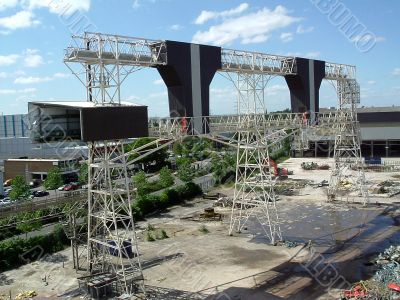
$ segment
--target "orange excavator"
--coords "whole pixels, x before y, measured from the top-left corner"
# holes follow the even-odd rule
[[[267,158],[264,165],[268,167],[269,166],[271,166],[273,169],[274,170],[273,175],[277,177],[286,178],[287,176],[292,174],[292,172],[289,172],[288,169],[284,168],[279,168],[275,161],[269,158]],[[269,164],[268,162],[269,160]]]

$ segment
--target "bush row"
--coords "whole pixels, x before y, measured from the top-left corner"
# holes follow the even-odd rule
[[[148,194],[143,196],[139,196],[135,199],[135,203],[132,207],[135,220],[142,219],[145,215],[161,210],[165,209],[170,206],[178,204],[184,202],[185,199],[189,199],[201,194],[202,192],[201,188],[197,185],[192,182],[189,182],[184,185],[178,187],[174,189],[169,189],[159,194]]]
[[[17,238],[0,242],[0,272],[26,264],[41,258],[45,255],[48,254],[63,250],[65,246],[70,243],[61,226],[57,226],[52,233],[45,235],[32,237],[27,239]]]

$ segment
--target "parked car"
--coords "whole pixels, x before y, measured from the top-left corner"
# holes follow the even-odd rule
[[[11,202],[10,198],[3,198],[5,199],[1,199],[0,202],[0,206],[11,204]]]
[[[36,180],[31,181],[29,183],[29,187],[31,188],[35,188],[39,186],[40,184],[40,182]]]
[[[34,197],[44,197],[49,195],[49,192],[48,191],[40,190],[38,191],[33,191],[32,194]]]
[[[65,184],[56,189],[59,191],[64,191],[64,189],[67,185],[68,187],[68,184]]]
[[[8,196],[11,191],[12,191],[12,187],[8,187],[10,188],[6,188],[4,191],[4,195],[7,196]]]
[[[12,185],[12,179],[7,179],[4,183],[4,187],[7,187]]]
[[[67,185],[66,185],[63,190],[65,191],[69,191],[76,190],[80,188],[79,184],[75,183],[71,183]]]

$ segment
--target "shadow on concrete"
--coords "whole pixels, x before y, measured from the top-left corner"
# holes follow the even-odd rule
[[[144,261],[141,263],[142,269],[147,269],[152,267],[157,266],[163,263],[183,256],[185,254],[183,253],[175,253],[177,254],[168,255],[160,257],[157,257],[150,260]]]
[[[4,274],[0,273],[0,286],[10,285],[14,283],[14,280],[9,278]]]
[[[322,253],[309,253],[304,262],[296,261],[296,257],[301,250],[288,261],[266,272],[260,273],[212,288],[207,291],[219,290],[204,299],[211,300],[241,300],[283,299],[287,300],[314,299],[336,290],[336,296],[331,299],[337,299],[337,291],[349,288],[350,284],[357,281],[371,278],[372,274],[366,266],[373,256],[382,251],[400,239],[400,232],[396,225],[397,216],[388,217],[390,211],[395,211],[399,207],[393,207],[387,209],[360,228],[359,232],[348,239],[340,242],[341,246],[333,245]],[[243,288],[242,280],[251,280],[255,283],[253,288]]]

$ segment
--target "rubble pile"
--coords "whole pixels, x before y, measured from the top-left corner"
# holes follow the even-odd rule
[[[374,186],[371,190],[372,193],[377,194],[386,195],[387,197],[391,197],[400,193],[400,182],[396,181],[388,180],[386,180]]]
[[[329,170],[330,168],[331,167],[327,164],[325,164],[319,165],[318,163],[312,162],[303,162],[301,165],[302,169],[305,170]]]
[[[353,285],[353,287],[349,290],[344,291],[342,299],[350,300],[361,299],[378,299],[387,300],[400,299],[400,246],[391,246],[387,249],[376,258],[375,263],[378,268],[371,280],[361,281]]]

